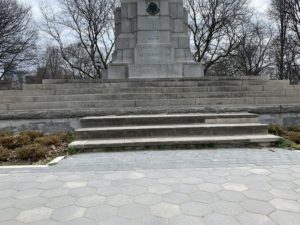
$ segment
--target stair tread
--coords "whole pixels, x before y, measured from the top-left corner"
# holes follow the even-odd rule
[[[269,125],[257,123],[242,123],[240,124],[185,124],[165,125],[159,125],[133,126],[121,126],[103,127],[83,128],[76,130],[78,132],[99,131],[103,131],[108,130],[106,131],[121,130],[129,130],[156,129],[166,129],[187,128],[212,128],[233,127],[264,127]]]
[[[151,143],[151,142],[155,143],[174,142],[178,143],[182,142],[186,143],[191,142],[207,142],[212,141],[216,142],[221,141],[244,141],[249,140],[253,142],[257,142],[265,140],[268,141],[276,141],[282,138],[269,134],[264,135],[247,135],[225,136],[190,136],[170,137],[166,137],[144,138],[135,138],[113,139],[101,139],[81,140],[75,141],[69,145],[70,147],[81,146],[95,145],[116,144],[136,144]]]
[[[161,118],[186,117],[200,117],[209,118],[213,117],[213,118],[217,117],[219,118],[230,117],[228,118],[235,117],[244,117],[242,116],[249,117],[254,117],[258,116],[256,114],[248,113],[222,113],[218,114],[214,113],[190,113],[186,114],[152,114],[136,115],[132,115],[118,116],[114,115],[110,116],[101,116],[87,117],[80,119],[83,120],[88,120],[107,119],[125,119],[130,118],[128,119],[139,118]]]

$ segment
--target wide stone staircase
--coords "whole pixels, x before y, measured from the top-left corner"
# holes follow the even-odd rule
[[[130,149],[136,148],[143,149],[153,148],[157,149],[173,147],[205,147],[245,145],[255,144],[264,145],[277,141],[281,138],[268,134],[268,125],[259,124],[255,114],[243,113],[227,113],[225,114],[167,114],[145,115],[115,116],[93,117],[88,117],[81,119],[81,128],[76,131],[77,140],[69,145],[70,149],[75,149],[87,151]]]
[[[289,85],[288,81],[271,81],[257,78],[253,79],[248,78],[243,80],[239,79],[217,78],[205,78],[203,79],[153,80],[113,81],[101,81],[81,80],[77,81],[67,80],[45,80],[43,84],[36,84],[24,85],[23,90],[0,91],[0,118],[17,118],[21,119],[28,118],[52,118],[79,117],[99,115],[142,114],[164,113],[213,112],[249,111],[253,106],[258,107],[275,107],[279,105],[299,105],[300,87],[298,86]]]
[[[0,91],[0,120],[13,120],[50,119],[54,121],[58,119],[70,118],[81,119],[81,128],[76,131],[77,139],[70,147],[84,149],[127,148],[153,146],[208,145],[232,145],[238,143],[268,143],[278,141],[277,137],[267,134],[267,125],[258,124],[257,115],[248,113],[254,113],[282,111],[286,109],[300,109],[300,87],[296,85],[290,85],[288,81],[271,81],[266,79],[249,77],[243,78],[207,77],[201,79],[127,80],[104,81],[96,80],[44,80],[42,84],[25,84],[23,90],[5,91]]]

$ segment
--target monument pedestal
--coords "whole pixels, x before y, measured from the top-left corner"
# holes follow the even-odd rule
[[[116,48],[113,57],[113,61],[108,70],[108,79],[121,79],[174,78],[200,78],[204,76],[203,66],[199,63],[194,62],[190,48],[190,44],[188,28],[188,17],[187,10],[183,8],[183,0],[121,0],[121,7],[115,11],[115,22]]]

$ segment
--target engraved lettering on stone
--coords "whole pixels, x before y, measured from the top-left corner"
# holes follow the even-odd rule
[[[148,39],[150,41],[158,41],[160,38],[160,32],[158,31],[154,31],[150,33],[149,32]]]

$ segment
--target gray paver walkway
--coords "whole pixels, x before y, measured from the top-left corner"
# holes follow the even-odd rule
[[[146,225],[300,225],[300,153],[277,149],[220,149],[214,150],[158,151],[84,154],[68,158],[55,167],[35,169],[0,169],[0,225]]]

